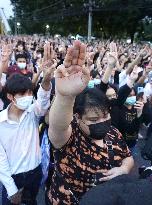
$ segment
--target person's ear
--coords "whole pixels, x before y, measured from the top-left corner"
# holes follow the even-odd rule
[[[80,119],[81,119],[79,114],[76,113],[75,116],[76,120],[78,124],[80,123]]]
[[[14,96],[11,94],[7,94],[7,98],[11,101],[14,101]]]

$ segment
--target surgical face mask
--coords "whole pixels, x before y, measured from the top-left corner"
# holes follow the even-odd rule
[[[96,84],[97,85],[98,85],[102,82],[101,81],[100,79],[92,79],[94,80],[90,80],[88,84],[89,89],[90,88],[94,88]]]
[[[109,120],[95,124],[93,124],[89,125],[90,135],[89,137],[92,139],[99,140],[104,139],[107,133],[109,132],[111,124],[111,120]]]
[[[93,84],[98,85],[102,82],[101,81],[100,79],[96,79],[95,77],[94,82],[95,83]]]
[[[148,83],[148,79],[147,77],[144,81],[145,84]]]
[[[130,96],[132,97],[128,97],[126,100],[125,104],[130,105],[134,105],[136,102],[136,96]]]
[[[94,88],[95,86],[94,80],[90,80],[88,84],[89,89],[90,88]]]
[[[26,97],[15,98],[16,100],[16,104],[15,102],[16,107],[22,110],[27,110],[32,103],[33,99],[33,96],[24,96]]]
[[[25,69],[26,67],[26,63],[17,63],[17,66],[21,69]]]

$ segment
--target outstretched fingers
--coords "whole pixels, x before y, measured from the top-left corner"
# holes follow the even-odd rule
[[[86,56],[86,45],[85,44],[81,44],[80,49],[80,51],[78,60],[78,64],[79,66],[83,66],[85,64]]]
[[[77,65],[78,63],[79,56],[80,54],[81,42],[79,41],[75,41],[73,47],[74,47],[73,54],[72,65]]]
[[[47,44],[45,44],[44,47],[44,59],[43,57],[45,63],[46,60],[47,62]]]
[[[66,68],[70,67],[72,64],[73,53],[74,47],[73,46],[69,48],[68,49],[67,53],[65,57],[64,63],[63,63]]]
[[[50,60],[51,58],[51,49],[50,42],[48,42],[47,45],[47,60]]]

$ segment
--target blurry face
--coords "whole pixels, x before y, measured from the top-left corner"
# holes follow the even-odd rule
[[[106,56],[105,56],[102,61],[104,65],[107,65],[108,60]]]
[[[18,47],[18,51],[23,51],[23,46],[22,45],[18,45],[17,49]]]
[[[113,88],[109,88],[106,93],[106,95],[109,100],[114,99],[118,98],[117,97],[117,95],[114,89]]]
[[[119,60],[120,64],[123,62],[125,62],[123,61],[127,58],[123,55],[122,55]]]
[[[8,94],[7,95],[8,99],[13,102],[16,103],[16,99],[28,96],[33,96],[33,92],[29,90],[27,90],[24,94],[20,93],[17,94],[13,96],[14,95]]]
[[[135,96],[136,96],[135,92],[133,91],[135,90],[132,90],[128,97]]]
[[[90,133],[88,125],[95,124],[106,121],[110,119],[110,114],[107,112],[103,113],[102,111],[97,108],[90,108],[86,109],[85,113],[82,117],[82,119],[78,119],[80,127],[82,130],[86,135],[90,135]]]

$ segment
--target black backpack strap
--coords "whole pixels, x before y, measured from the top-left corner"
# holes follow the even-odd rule
[[[106,136],[105,139],[106,144],[108,148],[108,154],[109,158],[110,168],[113,168],[114,166],[114,156],[113,143],[109,136]]]

